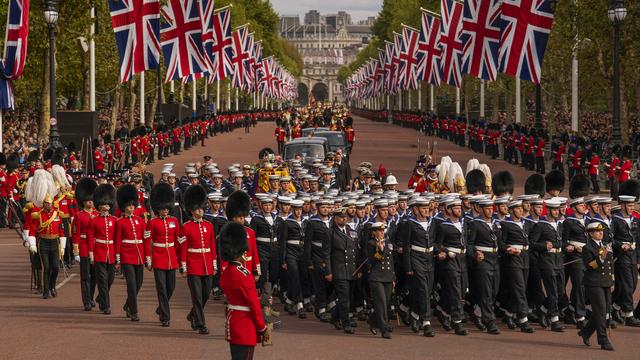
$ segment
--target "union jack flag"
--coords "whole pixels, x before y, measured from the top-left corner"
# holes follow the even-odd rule
[[[378,59],[378,63],[376,76],[375,89],[375,96],[379,96],[384,93],[385,79],[386,52],[382,49],[378,49],[379,54]]]
[[[392,59],[393,67],[392,73],[393,79],[392,84],[392,88],[391,90],[393,94],[397,93],[400,89],[398,80],[399,76],[400,64],[401,64],[400,57],[401,50],[403,46],[403,39],[402,35],[394,32],[394,54]]]
[[[258,86],[259,91],[265,96],[270,98],[273,97],[274,91],[274,84],[273,61],[273,57],[272,56],[262,59],[262,65],[260,70],[261,74]]]
[[[4,56],[0,63],[0,109],[14,109],[14,98],[12,85],[12,81],[18,79],[23,72],[27,53],[29,29],[29,0],[10,0],[8,8],[8,20],[6,29],[4,49]]]
[[[384,65],[385,77],[385,88],[388,93],[392,93],[394,79],[393,74],[394,68],[393,59],[395,52],[395,44],[385,40],[385,61]]]
[[[165,20],[162,25],[160,32],[162,49],[164,54],[167,70],[165,81],[177,80],[193,74],[203,73],[209,70],[202,45],[202,27],[199,13],[197,0],[170,0],[168,4],[162,7],[161,12]]]
[[[204,56],[207,62],[208,69],[213,69],[213,58],[212,49],[214,40],[213,39],[214,6],[214,0],[199,0],[198,6],[201,24],[202,38],[202,44],[204,52]]]
[[[230,22],[231,17],[229,7],[214,14],[213,23],[213,31],[212,33],[213,43],[211,51],[212,59],[213,79],[218,80],[223,80],[233,74],[232,58],[233,54],[233,46]]]
[[[255,75],[254,70],[255,59],[253,57],[255,44],[254,33],[249,33],[246,46],[249,56],[246,62],[246,80],[243,85],[243,90],[248,91],[252,90],[254,86]]]
[[[130,80],[134,75],[150,69],[156,69],[159,63],[160,51],[159,35],[160,23],[160,5],[159,0],[109,0],[109,6],[112,23],[118,49],[120,65],[120,81],[125,82]]]
[[[420,38],[418,46],[418,55],[419,59],[418,70],[418,78],[434,85],[439,85],[441,80],[439,68],[440,66],[440,60],[442,52],[439,45],[440,39],[440,30],[441,22],[439,17],[423,10],[421,20],[421,27]]]
[[[464,4],[462,39],[464,46],[462,61],[463,61],[462,72],[481,79],[495,81],[497,75],[498,63],[498,53],[501,34],[500,28],[501,0],[467,0]]]
[[[257,89],[259,81],[259,77],[261,76],[260,68],[262,67],[262,45],[261,41],[256,41],[253,47],[251,57],[251,68],[253,81],[252,86],[253,90]]]
[[[404,25],[402,35],[403,40],[402,43],[403,45],[400,52],[400,66],[398,80],[400,89],[413,90],[418,88],[417,70],[418,60],[418,48],[419,32]]]
[[[440,41],[442,53],[441,62],[441,79],[446,83],[460,88],[462,82],[461,67],[461,61],[463,46],[462,42],[460,38],[462,30],[462,20],[463,4],[454,0],[441,0],[441,37]]]
[[[499,58],[500,70],[506,74],[536,83],[540,83],[543,57],[553,23],[554,14],[551,0],[504,0],[501,9],[502,36],[500,40]]]
[[[249,65],[250,51],[249,45],[250,43],[250,38],[247,26],[243,26],[237,29],[232,32],[233,40],[233,53],[232,62],[233,66],[232,85],[237,88],[243,88],[250,83]]]

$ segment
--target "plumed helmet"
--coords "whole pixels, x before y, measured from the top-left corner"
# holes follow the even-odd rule
[[[76,199],[81,207],[86,201],[93,200],[93,194],[97,186],[98,186],[95,180],[86,177],[82,177],[76,185],[75,194]]]
[[[492,180],[492,188],[494,195],[498,196],[506,194],[512,194],[514,190],[514,186],[515,182],[513,175],[508,171],[499,171],[493,175]]]
[[[471,194],[484,193],[486,190],[486,178],[484,173],[479,169],[473,169],[467,173],[466,178],[466,185],[468,193]]]
[[[557,191],[562,192],[564,188],[565,178],[564,173],[561,171],[556,169],[552,170],[545,175],[546,191],[552,191],[556,190]]]
[[[103,205],[108,205],[113,208],[115,201],[115,188],[110,184],[102,184],[98,185],[94,192],[93,197],[94,204],[96,208],[97,208]]]
[[[480,164],[478,160],[478,159],[473,158],[473,159],[468,160],[465,174],[469,174],[472,170],[478,169]]]
[[[186,189],[184,196],[184,204],[186,211],[191,212],[198,209],[205,209],[207,206],[207,194],[204,188],[200,185],[191,185]]]
[[[122,212],[127,206],[132,205],[137,206],[139,202],[139,198],[137,189],[134,185],[130,184],[126,184],[121,186],[117,189],[116,198],[118,207]]]
[[[243,225],[233,222],[229,222],[221,228],[219,238],[220,236],[220,252],[221,256],[224,261],[231,261],[243,255],[249,249],[247,239],[247,233],[245,228]]]
[[[162,209],[167,209],[171,210],[173,208],[175,199],[174,191],[170,185],[166,183],[159,183],[154,185],[151,191],[150,196],[150,203],[152,208],[155,213]]]
[[[618,196],[623,195],[630,196],[634,196],[637,202],[639,195],[640,197],[640,183],[636,180],[631,179],[624,182],[620,184],[619,188],[619,192]]]
[[[572,199],[587,196],[590,192],[591,186],[591,182],[588,176],[583,174],[576,174],[571,180],[569,186],[569,197]]]
[[[251,200],[248,194],[242,191],[239,190],[235,191],[228,197],[226,207],[225,213],[229,219],[240,216],[245,217],[249,214],[251,206]]]
[[[540,197],[544,197],[546,190],[546,184],[544,176],[540,174],[531,174],[526,180],[524,186],[524,191],[526,195],[530,195],[535,194],[539,195]]]

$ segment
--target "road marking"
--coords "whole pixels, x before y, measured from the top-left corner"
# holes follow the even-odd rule
[[[63,286],[73,278],[77,276],[77,274],[76,273],[72,273],[72,274],[56,286],[56,289],[60,289]]]

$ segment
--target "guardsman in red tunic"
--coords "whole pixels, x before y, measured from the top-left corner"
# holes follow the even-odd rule
[[[176,127],[172,130],[173,142],[173,154],[176,155],[179,153],[180,149],[180,139],[181,131],[180,127]]]
[[[164,141],[164,135],[161,131],[157,132],[156,139],[158,147],[158,160],[162,160],[163,159],[164,149],[166,145]]]
[[[246,227],[232,222],[222,228],[220,236],[220,251],[222,259],[230,265],[221,273],[220,285],[227,299],[225,339],[230,343],[231,360],[253,360],[254,348],[258,341],[269,342],[270,335],[265,322],[252,273],[244,265],[245,259],[249,250],[247,239]]]
[[[618,178],[618,183],[620,184],[628,180],[629,180],[632,167],[631,157],[632,155],[632,150],[630,146],[626,145],[623,150],[622,161],[619,169]]]
[[[89,255],[89,249],[87,240],[87,236],[91,219],[100,214],[94,209],[93,200],[93,193],[97,185],[94,180],[87,178],[81,178],[76,185],[75,195],[78,205],[82,208],[75,216],[72,223],[73,243],[73,251],[76,261],[80,263],[80,276],[81,294],[85,312],[95,307],[94,296],[96,286],[95,271],[94,266],[90,264]]]
[[[139,138],[136,134],[130,141],[130,148],[131,160],[134,164],[138,162],[139,160],[139,150],[140,152],[139,145]]]
[[[184,149],[186,150],[190,148],[191,146],[191,140],[190,125],[191,124],[187,123],[183,125],[184,140]]]
[[[101,184],[95,190],[93,196],[94,203],[99,212],[99,215],[91,219],[88,229],[87,238],[90,262],[95,264],[96,283],[98,290],[98,296],[97,301],[100,309],[106,316],[111,314],[109,291],[115,276],[115,266],[116,260],[114,243],[117,218],[109,213],[115,202],[115,188],[110,184]]]
[[[599,173],[600,157],[594,148],[591,158],[587,163],[588,168],[587,171],[591,180],[592,185],[594,194],[599,194],[600,190],[597,178]]]
[[[146,265],[149,270],[153,269],[158,300],[158,305],[156,312],[163,327],[170,327],[170,313],[169,302],[175,289],[176,276],[175,272],[178,267],[177,249],[184,240],[179,238],[180,230],[180,225],[177,219],[168,215],[175,203],[173,188],[167,183],[158,183],[152,189],[150,199],[151,207],[157,216],[149,221],[145,233],[145,240],[151,240],[145,242],[145,259]]]
[[[100,147],[96,147],[93,154],[94,158],[94,166],[96,173],[100,173],[104,172],[104,169],[105,165],[103,156]]]
[[[58,211],[54,210],[52,205],[53,201],[52,197],[47,193],[42,202],[42,210],[32,214],[30,234],[36,235],[38,241],[37,252],[39,256],[42,268],[43,294],[44,299],[57,296],[56,283],[59,270],[59,266],[60,256],[59,251],[60,241],[66,242],[66,240],[60,217]]]
[[[209,331],[205,323],[204,308],[209,298],[213,283],[213,277],[217,271],[216,258],[216,249],[214,231],[212,223],[203,220],[204,210],[207,206],[207,193],[201,185],[191,185],[184,193],[184,204],[186,211],[192,215],[192,220],[183,224],[181,231],[181,238],[185,239],[180,249],[181,273],[186,276],[190,291],[192,303],[192,308],[187,317],[193,330],[198,330],[199,334],[206,335]]]
[[[235,191],[228,197],[226,206],[225,213],[229,221],[245,225],[245,219],[249,214],[251,207],[251,200],[247,193],[240,191]],[[253,230],[246,225],[247,240],[249,248],[245,257],[245,261],[244,265],[253,275],[256,282],[257,282],[261,274],[260,264],[257,247],[257,242],[255,234]],[[223,261],[220,268],[224,269],[227,265],[227,263]]]
[[[143,282],[143,278],[145,254],[144,238],[145,226],[144,219],[133,214],[138,204],[138,197],[137,190],[134,185],[127,184],[120,187],[117,191],[117,199],[118,207],[123,213],[122,217],[117,220],[115,240],[115,245],[116,263],[120,265],[126,281],[127,289],[127,299],[123,308],[127,317],[134,321],[139,321],[138,313],[137,296]]]
[[[115,139],[114,147],[115,157],[115,161],[118,162],[122,159],[123,154],[122,145],[119,137]]]
[[[200,129],[200,134],[201,146],[205,146],[205,139],[207,135],[207,128],[208,122],[204,119],[200,121],[200,126],[199,131]]]
[[[285,139],[286,134],[285,129],[281,126],[279,122],[278,122],[277,126],[274,132],[274,135],[276,138],[278,149],[278,153],[283,155]]]
[[[536,167],[536,171],[541,174],[545,173],[544,150],[545,146],[545,142],[541,132],[540,132],[535,149]]]

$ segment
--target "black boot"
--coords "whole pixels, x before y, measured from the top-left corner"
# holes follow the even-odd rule
[[[487,330],[487,333],[494,335],[499,335],[500,333],[500,331],[495,322],[496,321],[491,321],[485,325]]]
[[[453,327],[456,335],[464,336],[468,335],[468,331],[464,328],[464,326],[462,322],[457,322],[459,323],[454,323]]]
[[[534,333],[535,331],[536,330],[532,328],[526,320],[525,322],[524,322],[520,324],[520,328],[521,332],[526,333]]]
[[[559,321],[556,321],[551,323],[551,331],[558,332],[564,332],[564,328],[560,323]]]

